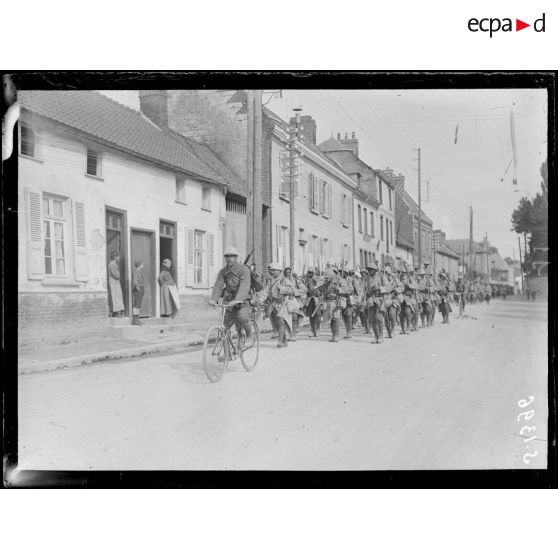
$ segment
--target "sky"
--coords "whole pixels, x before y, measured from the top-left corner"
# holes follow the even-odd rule
[[[418,201],[417,153],[411,149],[421,147],[423,210],[449,238],[469,238],[469,206],[473,207],[473,231],[475,240],[482,241],[487,233],[490,245],[496,246],[502,256],[519,258],[517,236],[511,229],[511,215],[522,196],[533,197],[540,189],[540,167],[547,155],[547,98],[545,89],[505,89],[447,90],[283,90],[280,98],[264,92],[263,100],[267,107],[288,121],[295,108],[302,108],[302,114],[309,114],[317,121],[317,143],[321,142],[334,135],[354,132],[359,141],[359,157],[373,168],[390,168],[406,177],[405,188]],[[139,111],[138,91],[102,91],[119,101]],[[512,105],[514,113],[516,149],[516,164],[514,170],[510,123]],[[518,185],[512,185],[515,171]],[[427,196],[427,181],[431,192]]]
[[[511,214],[522,196],[533,197],[540,189],[540,167],[547,155],[547,90],[527,89],[488,89],[484,90],[283,90],[281,99],[264,94],[263,100],[272,111],[288,121],[295,108],[303,108],[301,114],[310,114],[317,122],[317,144],[338,133],[343,137],[354,132],[359,141],[359,157],[373,168],[390,168],[406,177],[405,188],[418,201],[417,153],[411,148],[421,147],[423,211],[434,221],[434,227],[444,230],[448,238],[465,238],[469,236],[469,206],[473,207],[473,231],[475,240],[482,241],[486,233],[490,244],[496,246],[503,257],[518,257],[517,235],[511,231]],[[517,185],[513,185],[514,169],[510,124],[510,113],[513,105],[515,128]],[[431,191],[427,197],[427,180]]]

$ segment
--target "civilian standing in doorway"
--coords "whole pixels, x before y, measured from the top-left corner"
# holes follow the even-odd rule
[[[122,318],[122,313],[124,309],[122,290],[120,279],[121,279],[119,266],[120,256],[116,250],[111,253],[111,260],[108,265],[108,283],[112,304],[112,316]]]
[[[180,306],[176,285],[170,272],[172,264],[171,260],[167,258],[163,260],[160,273],[158,279],[161,289],[160,295],[161,299],[161,316],[166,317],[170,316],[174,318]]]
[[[145,283],[143,273],[143,262],[139,260],[135,260],[132,280],[133,294],[132,296],[133,300],[133,308],[132,315],[133,313],[132,325],[142,326],[140,319],[140,311],[144,293],[144,287]]]

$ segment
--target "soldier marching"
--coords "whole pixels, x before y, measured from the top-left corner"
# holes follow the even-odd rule
[[[229,300],[238,300],[242,303],[228,321],[231,326],[234,320],[250,337],[250,328],[246,318],[249,301],[261,308],[263,315],[269,319],[273,330],[271,338],[277,340],[277,348],[286,348],[289,342],[296,342],[302,320],[307,319],[310,326],[310,337],[318,339],[325,324],[331,332],[330,342],[335,343],[351,339],[355,328],[362,327],[366,336],[372,334],[372,343],[379,344],[384,341],[384,330],[388,339],[392,339],[397,328],[403,336],[418,331],[419,316],[422,328],[431,328],[435,323],[436,311],[442,315],[442,324],[449,324],[454,302],[464,310],[465,304],[475,304],[482,301],[489,304],[493,293],[491,284],[478,281],[466,281],[460,276],[456,283],[443,269],[436,277],[428,264],[410,269],[405,263],[395,271],[389,264],[379,268],[378,262],[369,262],[365,270],[345,269],[329,263],[323,271],[310,266],[301,278],[288,267],[276,261],[269,264],[266,273],[260,276],[254,266],[249,268],[236,262],[238,251],[233,247],[227,247],[227,266],[222,270],[213,293],[212,304],[222,290]],[[261,284],[261,291],[251,298],[246,291],[250,276]]]

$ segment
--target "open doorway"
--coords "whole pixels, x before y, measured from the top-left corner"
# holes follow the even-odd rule
[[[136,229],[132,229],[131,234],[131,247],[132,265],[137,261],[143,262],[143,275],[145,283],[144,285],[145,289],[142,304],[140,311],[140,317],[153,317],[156,311],[155,290],[156,277],[155,276],[155,254],[154,231],[148,231]]]
[[[160,259],[159,264],[160,266],[163,260],[167,258],[171,260],[172,264],[170,271],[172,278],[178,286],[177,275],[176,246],[176,224],[171,222],[160,221],[159,250]]]
[[[106,208],[106,268],[108,274],[108,265],[111,260],[111,254],[114,250],[120,254],[119,268],[120,274],[120,280],[122,291],[122,296],[124,307],[123,316],[129,316],[128,291],[128,284],[126,270],[127,270],[126,259],[127,250],[126,241],[126,216],[125,212],[114,209]],[[112,315],[113,307],[110,287],[108,293],[109,315]],[[109,280],[107,274],[107,286]]]

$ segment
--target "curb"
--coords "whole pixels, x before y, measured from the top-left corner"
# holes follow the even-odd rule
[[[203,345],[205,338],[200,336],[200,338],[181,341],[171,341],[147,344],[135,347],[82,355],[47,361],[33,362],[18,364],[18,374],[22,375],[27,374],[73,368],[85,365],[114,360],[137,357],[178,349]],[[270,327],[260,329],[260,333],[264,334],[273,331]]]

